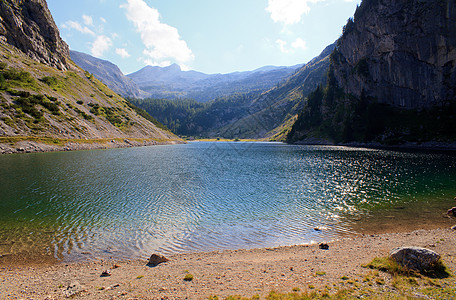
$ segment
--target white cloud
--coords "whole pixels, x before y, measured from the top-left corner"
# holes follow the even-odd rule
[[[301,49],[305,50],[307,48],[306,41],[305,42],[302,38],[298,38],[292,43],[292,47],[295,49]]]
[[[144,0],[127,0],[127,2],[120,7],[126,9],[126,16],[134,25],[136,29],[140,34],[142,40],[146,48],[144,52],[148,57],[147,63],[152,64],[159,65],[168,61],[173,60],[182,65],[193,60],[194,56],[192,52],[185,41],[181,39],[177,29],[161,22],[159,13],[157,9],[148,6]]]
[[[131,56],[126,49],[122,48],[118,48],[115,50],[116,54],[117,54],[123,58],[127,58]]]
[[[304,50],[307,49],[306,41],[301,38],[297,37],[296,40],[291,43],[291,47],[287,47],[288,43],[285,41],[280,39],[276,40],[276,44],[278,45],[281,52],[285,54],[291,53],[295,53],[297,49],[298,50],[300,49]]]
[[[325,0],[268,0],[268,6],[266,9],[271,15],[272,20],[275,22],[280,22],[286,24],[286,25],[291,24],[300,23],[301,19],[304,14],[308,14],[310,11],[309,3],[314,3]]]
[[[82,33],[86,34],[95,35],[95,33],[87,27],[86,26],[82,26],[79,22],[73,21],[70,20],[70,21],[65,22],[62,26],[63,28],[68,29],[74,29]]]
[[[100,17],[100,21],[103,23],[107,23],[106,19],[102,17]]]
[[[99,57],[103,56],[104,52],[105,52],[112,46],[112,42],[110,38],[106,36],[102,35],[101,35],[96,38],[96,39],[92,44],[91,52],[93,56],[98,57]]]
[[[276,40],[276,42],[279,46],[280,51],[283,53],[289,53],[289,50],[286,49],[286,46],[287,42],[280,39]]]
[[[144,61],[147,65],[152,66],[166,67],[171,65],[172,63],[172,62],[168,60],[159,62],[149,59],[145,59]]]
[[[82,18],[85,25],[89,26],[93,26],[93,21],[92,17],[85,15],[83,15]]]

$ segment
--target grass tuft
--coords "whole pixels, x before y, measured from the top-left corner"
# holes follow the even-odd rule
[[[184,278],[184,281],[188,281],[189,282],[193,280],[194,278],[195,277],[191,274],[186,274]]]

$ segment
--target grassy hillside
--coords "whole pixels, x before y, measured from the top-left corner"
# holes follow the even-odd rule
[[[170,141],[178,138],[168,131],[158,128],[159,123],[153,124],[154,119],[147,120],[138,113],[142,113],[95,78],[72,63],[69,71],[61,71],[43,64],[31,59],[15,48],[5,43],[0,43],[0,142],[7,142],[11,143],[29,138],[45,142],[50,140],[71,141],[96,139],[101,140],[134,138],[139,139],[161,141]]]

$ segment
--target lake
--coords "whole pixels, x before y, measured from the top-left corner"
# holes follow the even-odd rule
[[[0,254],[45,253],[64,261],[72,261],[108,257],[124,259],[145,258],[155,251],[165,254],[186,252],[279,246],[326,241],[344,236],[385,231],[410,230],[454,225],[445,215],[447,209],[456,205],[456,155],[449,153],[405,152],[322,146],[299,146],[276,143],[210,142],[193,142],[188,144],[105,150],[9,155],[0,156]]]

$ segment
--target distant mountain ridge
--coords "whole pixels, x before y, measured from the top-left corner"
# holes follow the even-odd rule
[[[304,106],[305,97],[316,87],[325,83],[327,70],[329,65],[329,56],[336,44],[332,44],[324,49],[321,54],[297,70],[289,77],[268,90],[259,92],[241,93],[223,97],[204,103],[188,100],[144,99],[132,100],[135,104],[144,109],[177,133],[183,135],[201,137],[248,138],[262,138],[283,139],[300,109]],[[260,73],[276,69],[276,67],[267,67],[242,75],[247,77],[256,72]]]
[[[138,98],[179,99],[187,98],[201,102],[205,102],[230,95],[255,91],[261,92],[268,90],[286,79],[303,65],[298,65],[287,67],[265,66],[252,71],[235,72],[226,74],[207,74],[193,70],[183,71],[177,63],[166,67],[152,66],[147,66],[131,74],[124,75],[116,65],[108,61],[97,58],[85,53],[72,50],[70,52],[72,60],[79,66],[96,77],[112,89],[125,97]]]
[[[279,67],[269,66],[260,68],[252,71],[236,72],[225,74],[207,74],[195,71],[182,71],[178,65],[174,64],[166,67],[147,66],[136,72],[126,75],[138,85],[140,89],[148,93],[151,98],[163,98],[167,99],[184,98],[189,98],[201,102],[206,102],[213,99],[239,93],[245,93],[253,91],[263,91],[271,88],[279,83],[295,72],[301,65],[286,67]]]

